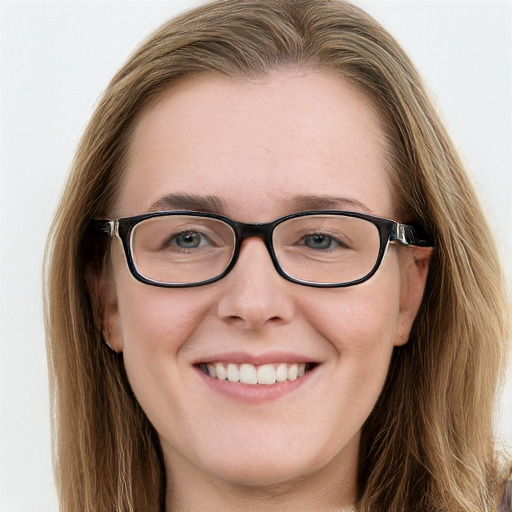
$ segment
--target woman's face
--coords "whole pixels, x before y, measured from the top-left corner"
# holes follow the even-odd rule
[[[381,393],[393,348],[405,343],[421,298],[428,265],[429,250],[391,246],[378,272],[368,282],[352,287],[327,289],[307,287],[288,282],[277,274],[262,240],[250,237],[243,244],[237,265],[223,280],[203,286],[181,289],[160,288],[140,283],[130,275],[120,243],[114,242],[110,274],[102,286],[109,343],[122,352],[127,374],[135,395],[159,435],[167,467],[173,468],[171,479],[210,479],[234,484],[263,486],[303,480],[342,481],[354,487],[360,429]],[[353,210],[390,218],[397,217],[386,171],[382,132],[369,104],[348,84],[330,74],[280,70],[258,81],[238,81],[213,75],[184,80],[168,89],[138,120],[128,154],[126,173],[113,216],[131,216],[155,210],[211,208],[240,222],[262,223],[301,210],[324,209]],[[210,377],[198,365],[216,365],[288,365],[315,363],[314,369],[299,378],[273,384],[246,384]]]

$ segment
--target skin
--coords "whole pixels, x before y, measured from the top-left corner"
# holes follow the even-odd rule
[[[230,510],[336,510],[355,501],[357,460],[360,431],[382,389],[394,347],[405,343],[422,297],[431,250],[391,245],[378,273],[362,285],[333,289],[311,288],[288,282],[277,274],[262,241],[253,237],[244,242],[238,263],[227,277],[211,285],[185,289],[165,289],[139,283],[130,275],[120,243],[114,241],[109,272],[102,278],[101,286],[109,343],[123,353],[128,378],[140,403],[160,436],[168,477],[167,510]],[[258,81],[238,81],[213,75],[184,80],[168,89],[138,120],[129,150],[127,170],[112,217],[137,215],[155,209],[170,209],[161,199],[168,194],[213,195],[222,200],[224,214],[242,222],[265,222],[305,208],[293,198],[303,195],[344,197],[336,208],[363,211],[398,220],[386,172],[382,132],[374,112],[361,95],[341,79],[325,73],[281,69]],[[288,393],[255,401],[249,396],[233,396],[216,390],[195,365],[200,361],[269,357],[277,362],[292,356],[321,363],[300,386]],[[311,207],[324,204],[317,200]]]

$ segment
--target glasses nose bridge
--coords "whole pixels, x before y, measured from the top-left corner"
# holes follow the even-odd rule
[[[272,234],[274,223],[248,223],[238,222],[235,224],[239,248],[245,240],[251,238],[259,238],[262,240],[272,256],[271,245],[272,247]]]
[[[258,238],[263,241],[271,259],[275,267],[276,263],[274,253],[272,246],[272,233],[276,222],[258,223],[236,222],[235,227],[237,242],[237,247],[236,252],[239,253],[244,241],[250,238]]]

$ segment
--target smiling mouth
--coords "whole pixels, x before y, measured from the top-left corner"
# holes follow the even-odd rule
[[[314,363],[276,363],[257,365],[246,363],[241,364],[217,362],[218,363],[202,363],[196,366],[205,374],[214,379],[253,385],[271,385],[281,382],[294,381],[302,377],[317,365]]]

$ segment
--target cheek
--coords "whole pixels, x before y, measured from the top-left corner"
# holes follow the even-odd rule
[[[311,301],[304,309],[305,313],[325,338],[329,340],[340,355],[346,356],[361,354],[371,355],[373,351],[393,345],[396,339],[399,314],[399,296],[397,290],[382,290],[377,292],[374,286],[367,287],[363,284],[356,287],[337,291],[327,300]]]
[[[188,380],[182,364],[193,334],[208,313],[208,301],[196,298],[197,290],[191,289],[181,290],[152,287],[131,280],[129,286],[125,286],[119,300],[119,311],[123,342],[123,359],[128,379],[139,403],[151,422],[159,432],[169,429],[174,431],[180,423],[186,421],[187,411],[193,399],[191,392],[184,383]],[[187,428],[178,431],[181,435]]]
[[[164,351],[177,354],[190,337],[209,309],[208,300],[197,300],[197,291],[193,289],[182,290],[159,288],[131,282],[119,299],[119,312],[124,344],[124,354],[125,358],[136,352],[138,356],[151,357],[152,354],[160,354]]]
[[[304,306],[304,314],[308,316],[308,321],[330,344],[336,355],[332,360],[336,381],[340,389],[345,389],[344,397],[350,400],[352,408],[358,403],[364,410],[363,415],[368,413],[381,391],[387,375],[391,356],[397,339],[399,322],[400,302],[399,285],[375,275],[373,280],[352,288],[332,290],[329,297],[314,294]]]

